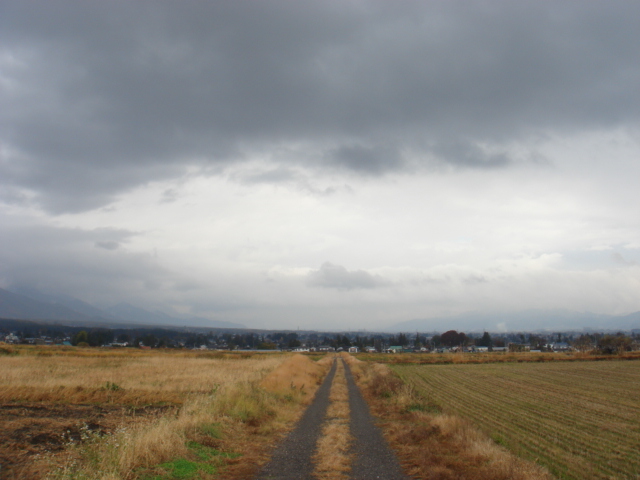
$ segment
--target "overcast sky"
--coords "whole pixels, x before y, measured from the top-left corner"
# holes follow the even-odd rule
[[[640,310],[640,3],[628,1],[515,2],[391,1],[47,1],[0,0],[0,287],[30,286],[46,292],[68,294],[102,307],[124,301],[146,308],[237,322],[258,328],[375,329],[408,320],[480,312],[557,309],[622,315]]]

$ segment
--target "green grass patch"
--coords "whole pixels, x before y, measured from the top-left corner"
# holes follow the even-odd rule
[[[146,477],[146,480],[158,480],[191,479],[201,475],[204,473],[209,474],[213,474],[217,471],[216,467],[207,463],[191,461],[183,458],[179,458],[169,462],[159,465],[160,469],[165,470],[166,473],[150,477]]]
[[[211,438],[219,439],[222,438],[222,434],[220,430],[220,425],[217,423],[212,423],[206,424],[201,425],[198,429],[201,433]]]
[[[434,414],[438,414],[442,413],[442,409],[439,405],[432,403],[425,403],[419,402],[417,403],[413,403],[408,406],[406,410],[409,412],[417,411]]]
[[[154,468],[154,473],[141,476],[142,480],[186,480],[200,478],[204,475],[214,475],[223,464],[225,459],[241,457],[241,454],[224,452],[194,441],[190,441],[185,444],[190,452],[189,459],[180,457],[168,462],[163,463]]]

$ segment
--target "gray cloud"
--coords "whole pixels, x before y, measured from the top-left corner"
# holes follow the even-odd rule
[[[109,203],[119,193],[150,181],[180,176],[188,166],[220,167],[244,160],[256,152],[271,152],[276,169],[291,161],[317,169],[345,169],[357,174],[374,175],[407,170],[408,164],[397,148],[410,149],[419,158],[431,158],[463,168],[506,168],[511,164],[508,156],[485,153],[479,145],[523,140],[550,130],[572,132],[638,123],[640,70],[637,60],[639,4],[631,2],[425,2],[275,2],[247,4],[243,2],[85,2],[27,1],[2,3],[0,31],[2,77],[0,191],[5,202],[33,200],[51,212],[82,211]],[[306,153],[296,160],[280,158],[278,148],[286,143],[306,144]]]
[[[95,247],[109,250],[114,250],[118,249],[120,245],[119,243],[115,241],[108,240],[106,241],[99,241],[95,243]]]
[[[0,250],[0,274],[4,285],[25,285],[48,292],[103,302],[118,301],[131,295],[143,297],[142,292],[171,282],[169,273],[165,270],[149,255],[128,252],[120,246],[137,234],[126,230],[105,228],[90,230],[51,227],[39,225],[3,225],[0,232],[4,242],[12,248]]]
[[[371,289],[389,285],[389,282],[379,275],[373,275],[363,270],[349,271],[344,267],[326,262],[321,265],[319,269],[308,274],[307,283],[309,286],[343,290],[366,289]]]
[[[437,144],[432,148],[432,152],[445,163],[455,166],[471,168],[499,168],[507,166],[511,161],[506,153],[488,153],[476,145],[459,141],[451,141]]]
[[[374,146],[344,145],[329,152],[327,156],[330,163],[333,163],[346,169],[357,173],[364,174],[379,175],[391,171],[401,170],[405,163],[400,152],[396,149],[389,146]]]

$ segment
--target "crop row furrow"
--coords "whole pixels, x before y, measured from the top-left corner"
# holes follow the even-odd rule
[[[525,401],[517,398],[517,392],[515,399],[508,390],[498,389],[481,384],[476,384],[468,383],[463,385],[466,389],[465,396],[475,398],[476,402],[480,404],[485,404],[492,408],[497,403],[511,407],[511,411],[518,411],[520,415],[536,412],[540,415],[544,415],[548,416],[550,412],[532,403],[530,398]],[[446,391],[446,384],[450,379],[440,378],[439,387]],[[566,414],[557,416],[559,423],[562,424],[566,418]],[[578,417],[572,420],[580,422],[580,418]],[[570,409],[566,412],[570,414]],[[434,381],[436,377],[432,377]],[[526,409],[521,408],[526,406]],[[539,419],[535,418],[536,422]]]
[[[533,373],[526,375],[526,382],[530,382],[539,385],[543,385],[548,389],[552,391],[561,391],[570,396],[587,396],[592,401],[604,404],[609,404],[614,396],[616,402],[633,409],[640,410],[636,396],[628,387],[631,383],[623,381],[615,385],[611,385],[608,377],[601,377],[593,376],[581,378],[568,378],[560,376],[550,377],[539,372]]]
[[[521,454],[545,465],[562,478],[583,478],[587,471],[590,478],[634,478],[639,470],[640,454],[637,446],[640,442],[640,406],[637,400],[640,393],[640,371],[636,362],[622,363],[611,362],[603,366],[592,362],[587,369],[581,364],[557,364],[550,367],[546,364],[455,365],[419,366],[396,366],[402,378],[425,396],[443,405],[446,410],[468,418],[478,424],[480,428]]]
[[[531,429],[538,428],[542,417],[544,419],[543,423],[547,429],[562,434],[569,424],[574,427],[579,426],[581,430],[592,436],[600,433],[598,426],[584,416],[580,410],[573,412],[571,405],[561,412],[545,411],[540,411],[538,415],[533,415],[535,409],[529,404],[527,409],[522,408],[523,404],[512,402],[504,396],[491,390],[486,392],[490,398],[478,395],[478,390],[483,388],[479,385],[462,384],[462,382],[457,382],[459,386],[467,387],[465,391],[465,399],[470,400],[480,408],[484,408],[496,412],[495,404],[502,405],[500,411],[511,412],[518,412],[519,415],[510,421],[524,426],[531,425]],[[583,447],[588,450],[591,443],[586,435],[584,439],[578,439],[567,432],[566,437],[566,444]],[[608,448],[613,451],[625,443],[623,438],[601,439],[601,444],[606,443]],[[451,377],[445,379],[438,377],[441,383],[437,391],[447,391],[445,387],[446,381],[450,381]],[[621,437],[630,435],[627,428],[618,433]]]
[[[585,401],[584,396],[577,399],[563,391],[552,392],[540,385],[534,389],[527,391],[528,408],[538,411],[541,415],[553,414],[553,411],[560,418],[583,424],[583,417],[582,412],[586,410],[590,411],[590,417],[598,416],[610,424],[618,423],[622,425],[618,430],[619,435],[628,435],[628,430],[625,423],[639,419],[634,410],[630,412],[625,410],[621,405],[613,410],[610,402],[608,406],[600,403],[595,404]],[[497,396],[502,403],[508,403],[507,398],[521,399],[525,389],[510,389],[502,386],[499,378],[491,386],[486,382],[476,382],[468,377],[455,378],[447,377],[450,382],[457,385],[463,385],[475,391],[481,391],[490,396]],[[552,408],[549,402],[548,398],[554,397],[559,400]],[[590,424],[598,422],[589,421]],[[615,419],[619,422],[611,422]]]
[[[475,410],[465,408],[465,402],[456,402],[452,397],[445,400],[452,405],[452,411],[457,413],[478,423],[483,430],[497,432],[504,437],[509,445],[520,444],[520,447],[516,449],[519,453],[523,453],[528,457],[533,459],[542,457],[551,449],[562,451],[564,457],[568,457],[565,463],[575,463],[571,457],[575,455],[582,456],[588,455],[594,458],[594,452],[590,451],[580,450],[576,451],[576,446],[572,438],[569,437],[561,438],[557,436],[552,439],[546,438],[542,441],[535,442],[536,448],[532,446],[531,436],[536,432],[537,428],[533,425],[529,428],[520,428],[516,425],[513,425],[510,419],[495,418],[491,412],[481,413]],[[521,445],[529,443],[529,448],[523,449]],[[606,458],[601,458],[600,461],[606,461]],[[556,469],[562,466],[557,464]],[[610,470],[609,474],[616,473]],[[574,478],[581,478],[579,475]],[[583,444],[582,447],[589,446]]]

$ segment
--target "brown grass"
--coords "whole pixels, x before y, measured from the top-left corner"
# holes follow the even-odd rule
[[[86,351],[95,349],[78,349],[78,355],[72,356],[73,350],[53,348],[49,351],[42,347],[29,349],[22,348],[17,355],[0,356],[0,402],[21,401],[67,403],[112,403],[134,405],[168,403],[181,404],[191,395],[207,395],[230,383],[248,381],[260,377],[263,371],[272,369],[284,360],[278,355],[257,355],[250,357],[218,356],[186,354],[154,351],[148,352],[133,349]],[[131,357],[125,354],[131,350]]]
[[[552,478],[543,468],[514,456],[482,433],[469,422],[457,417],[440,413],[435,406],[416,395],[412,388],[404,384],[385,365],[371,364],[361,369],[357,377],[374,415],[382,419],[383,431],[392,448],[396,451],[406,472],[414,478],[436,480],[470,479],[475,480],[517,480],[548,479]]]
[[[249,478],[268,458],[268,454],[277,440],[293,426],[304,406],[313,396],[322,377],[328,369],[327,362],[315,362],[301,355],[264,354],[242,355],[189,352],[88,349],[18,348],[0,356],[0,399],[5,402],[36,401],[42,404],[93,402],[132,405],[168,402],[179,406],[172,414],[148,421],[122,427],[104,436],[94,435],[79,444],[70,444],[62,466],[59,456],[51,457],[51,478],[64,479],[127,480],[163,474],[163,464],[179,458],[199,460],[189,445],[203,445],[216,449],[222,456],[208,463],[227,466],[216,478]],[[208,478],[205,472],[200,478]]]
[[[351,468],[352,455],[350,453],[350,449],[353,442],[349,424],[350,418],[349,397],[344,370],[342,362],[338,361],[336,373],[333,380],[329,396],[330,403],[326,418],[313,460],[315,464],[313,475],[316,479],[329,480],[341,480],[349,478],[348,474]]]
[[[376,353],[360,353],[356,356],[363,361],[390,364],[474,364],[497,363],[537,363],[583,361],[636,360],[640,359],[640,352],[628,352],[617,355],[606,355],[588,352],[497,352],[495,353],[406,353],[398,354]]]
[[[327,363],[314,362],[304,355],[297,354],[284,361],[281,366],[270,373],[260,382],[261,387],[270,392],[287,397],[294,395],[298,396],[307,403],[311,400],[327,371]]]

